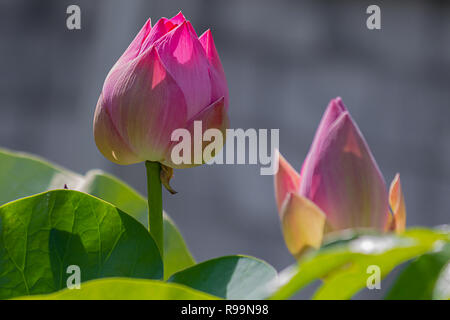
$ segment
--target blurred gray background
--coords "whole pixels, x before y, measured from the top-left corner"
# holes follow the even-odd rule
[[[448,1],[335,1],[187,0],[183,1],[107,0],[46,1],[0,0],[0,111],[0,146],[37,154],[74,171],[83,173],[92,168],[101,168],[118,176],[145,194],[145,173],[143,164],[124,167],[110,163],[97,151],[92,134],[93,113],[105,76],[149,16],[155,24],[160,16],[170,17],[182,10],[199,34],[211,27],[227,77],[230,90],[230,116],[232,128],[280,128],[280,150],[296,169],[300,169],[323,111],[331,98],[341,96],[364,134],[388,184],[396,172],[401,173],[408,213],[407,226],[450,223],[450,7]],[[217,256],[237,253],[253,255],[266,260],[280,270],[294,262],[284,245],[275,204],[272,177],[259,175],[259,165],[216,165],[176,171],[172,184],[179,193],[174,196],[164,192],[164,207],[177,223],[196,259],[200,261]],[[366,9],[369,4],[378,4],[381,8],[382,30],[371,31],[366,28]],[[81,30],[69,31],[66,27],[66,7],[74,3],[81,7]],[[374,297],[375,293],[365,293],[362,297]]]

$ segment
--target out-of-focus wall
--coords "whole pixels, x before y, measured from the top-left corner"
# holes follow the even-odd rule
[[[314,1],[208,0],[162,1],[126,0],[30,1],[9,0],[0,2],[0,146],[35,153],[78,172],[84,172],[95,167],[114,173],[144,193],[145,181],[143,165],[120,167],[105,160],[97,150],[92,135],[93,112],[106,74],[149,16],[154,23],[161,16],[172,16],[182,9],[199,34],[211,27],[228,78],[231,102],[230,108],[231,128],[280,128],[280,151],[299,170],[323,111],[331,98],[341,96],[364,134],[388,183],[400,171],[407,203],[408,215],[407,224],[428,226],[450,222],[450,10],[445,1],[378,1],[381,8],[382,30],[370,32],[365,26],[367,1]],[[259,176],[259,166],[241,165],[222,165],[176,171],[173,185],[179,192],[176,196],[164,194],[165,208],[178,224],[196,258],[202,260],[221,255],[240,253],[258,256],[281,269],[294,262],[284,245],[274,199],[272,177]],[[79,32],[66,30],[66,9],[69,4],[79,4],[82,12],[82,28]]]

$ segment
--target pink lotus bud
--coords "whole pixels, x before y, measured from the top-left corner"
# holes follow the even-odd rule
[[[404,202],[398,176],[394,181],[389,195],[392,208],[390,210],[386,185],[379,169],[362,134],[339,97],[331,101],[322,119],[300,174],[299,174],[279,155],[279,170],[275,178],[275,189],[278,206],[283,226],[283,232],[289,249],[294,255],[298,255],[306,246],[319,247],[324,233],[353,228],[369,228],[381,231],[390,230],[403,231],[406,216]],[[320,226],[324,227],[318,235],[317,230]],[[286,223],[286,218],[296,223]],[[304,235],[298,235],[302,231]]]
[[[110,71],[106,79],[96,108],[94,120],[94,135],[97,146],[103,155],[113,162],[124,165],[147,161],[156,161],[173,168],[179,167],[171,162],[171,150],[175,144],[170,140],[173,130],[183,128],[192,131],[192,123],[197,120],[202,121],[203,131],[213,127],[223,131],[228,125],[228,89],[224,72],[209,29],[198,38],[191,24],[181,13],[170,19],[162,18],[152,27],[149,19],[132,42]]]

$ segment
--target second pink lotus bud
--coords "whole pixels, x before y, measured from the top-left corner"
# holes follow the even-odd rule
[[[320,123],[309,152],[303,164],[301,172],[297,173],[281,155],[279,155],[279,170],[275,178],[275,192],[286,244],[293,255],[298,256],[308,247],[319,248],[322,242],[324,234],[347,229],[373,229],[381,231],[396,230],[400,232],[404,229],[406,214],[399,176],[394,179],[389,195],[381,173],[362,134],[340,99],[337,98],[331,101]]]

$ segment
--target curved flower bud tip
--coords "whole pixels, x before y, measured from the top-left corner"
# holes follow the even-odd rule
[[[166,165],[161,165],[161,169],[160,176],[161,182],[164,186],[171,194],[175,194],[177,193],[170,185],[170,180],[172,179],[173,175],[173,168],[165,166]]]
[[[388,221],[388,230],[393,231],[400,233],[404,232],[406,224],[406,208],[400,180],[400,175],[397,173],[390,185],[389,196],[389,201],[390,205],[391,213],[390,217]]]

